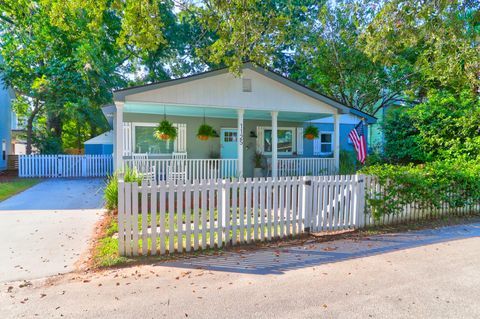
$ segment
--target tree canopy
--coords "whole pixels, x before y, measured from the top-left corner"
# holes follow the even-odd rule
[[[480,85],[480,5],[478,1],[466,0],[415,1],[409,0],[372,1],[368,0],[270,0],[266,1],[254,0],[61,0],[5,0],[0,3],[0,54],[3,58],[0,69],[5,84],[12,87],[18,96],[13,106],[26,123],[28,143],[34,143],[41,151],[56,153],[71,148],[80,149],[84,140],[109,129],[101,113],[100,107],[111,102],[113,89],[167,79],[219,67],[229,67],[232,72],[239,74],[241,63],[247,60],[273,69],[345,104],[374,115],[387,108],[397,109],[384,123],[387,141],[386,155],[397,144],[415,140],[416,147],[397,145],[397,153],[390,160],[423,161],[446,155],[434,151],[456,143],[465,146],[455,154],[472,154],[473,142],[467,138],[438,142],[439,133],[429,130],[427,123],[441,114],[454,117],[474,128],[478,118],[467,111],[478,106]],[[475,134],[473,130],[467,129],[457,134]]]

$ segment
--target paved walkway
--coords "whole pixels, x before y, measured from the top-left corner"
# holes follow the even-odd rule
[[[81,254],[87,251],[89,241],[94,230],[94,226],[103,213],[103,179],[78,179],[74,180],[52,179],[40,183],[25,191],[0,203],[0,282],[39,278],[72,271]]]
[[[423,231],[384,235],[358,240],[341,240],[323,243],[312,243],[296,247],[232,253],[153,265],[131,267],[84,275],[74,274],[61,277],[53,282],[33,281],[31,286],[23,287],[18,283],[5,283],[0,286],[0,308],[3,316],[11,318],[23,317],[110,318],[349,318],[480,318],[480,248],[480,223]]]

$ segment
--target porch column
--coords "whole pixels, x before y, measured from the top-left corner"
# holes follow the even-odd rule
[[[336,173],[337,174],[339,174],[340,162],[339,156],[340,150],[340,114],[334,114],[334,142],[333,140],[334,148],[334,162]]]
[[[243,155],[244,133],[244,110],[242,109],[238,109],[237,112],[237,156],[238,160],[237,165],[237,177],[242,179],[243,175]]]
[[[278,111],[273,111],[272,113],[271,111],[272,123],[272,137],[271,135],[272,141],[272,177],[277,177],[278,175],[278,124],[277,119],[278,115]]]
[[[115,103],[116,109],[115,113],[114,126],[114,134],[115,138],[114,149],[114,170],[118,170],[123,169],[123,103]]]

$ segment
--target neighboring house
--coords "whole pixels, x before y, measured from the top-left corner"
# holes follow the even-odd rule
[[[103,133],[84,142],[84,154],[93,155],[98,155],[102,154],[105,155],[109,154],[113,154],[113,131],[108,131],[110,132]]]
[[[334,125],[332,117],[329,117],[310,121],[304,125],[306,126],[311,125],[316,126],[319,130],[319,138],[312,141],[308,140],[304,140],[304,156],[320,156],[331,157],[333,153]],[[354,152],[354,146],[348,135],[362,119],[359,116],[351,114],[342,114],[340,117],[340,149],[345,151]],[[368,130],[365,130],[365,135],[367,143],[367,149],[368,147]],[[365,119],[364,124],[367,125],[373,121]]]
[[[317,174],[338,172],[340,145],[343,145],[341,119],[342,113],[358,120],[363,119],[370,124],[377,120],[367,114],[351,108],[269,70],[246,63],[242,66],[242,77],[234,77],[226,68],[177,79],[114,91],[114,104],[103,108],[104,113],[113,124],[114,132],[114,163],[117,168],[123,167],[124,163],[131,163],[136,153],[146,153],[156,170],[159,179],[168,177],[168,160],[174,154],[181,153],[189,159],[184,170],[194,178],[200,174],[216,177],[250,177],[253,173],[253,156],[257,151],[266,157],[265,175],[271,176]],[[303,139],[303,131],[308,122],[328,118],[330,123],[316,123],[330,125],[331,151],[324,154],[313,154],[313,142]],[[171,143],[154,139],[154,129],[164,117],[178,128],[178,138]],[[196,136],[198,128],[204,121],[217,131],[218,136],[205,141],[199,141]]]
[[[12,154],[11,153],[10,149],[11,137],[11,129],[12,119],[11,102],[14,97],[13,91],[9,88],[5,88],[3,83],[0,78],[0,144],[0,170],[4,170],[7,169],[8,155]]]

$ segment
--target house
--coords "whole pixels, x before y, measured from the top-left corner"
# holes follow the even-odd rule
[[[1,141],[0,150],[1,151],[0,158],[0,170],[4,170],[7,169],[8,156],[10,155],[11,141],[12,117],[11,102],[14,97],[13,91],[9,88],[4,87],[4,85],[0,79],[0,143]]]
[[[84,154],[91,155],[105,155],[113,153],[113,131],[108,131],[90,139],[84,142]]]
[[[257,151],[265,157],[264,176],[278,176],[338,173],[340,146],[342,142],[340,120],[342,115],[349,115],[359,121],[363,119],[367,123],[375,123],[375,118],[365,113],[348,107],[331,98],[314,91],[270,70],[245,62],[240,77],[236,77],[225,68],[172,80],[114,91],[114,104],[103,108],[104,113],[113,124],[114,132],[114,165],[119,169],[134,163],[136,154],[145,154],[158,179],[167,178],[173,170],[171,161],[172,157],[184,159],[181,169],[187,179],[207,178],[240,177],[253,176],[253,157]],[[331,152],[317,156],[302,133],[309,121],[327,119],[331,121]],[[165,118],[177,127],[178,135],[174,141],[159,141],[154,136],[155,128]],[[197,131],[202,122],[211,125],[219,135],[204,141],[197,139]]]

